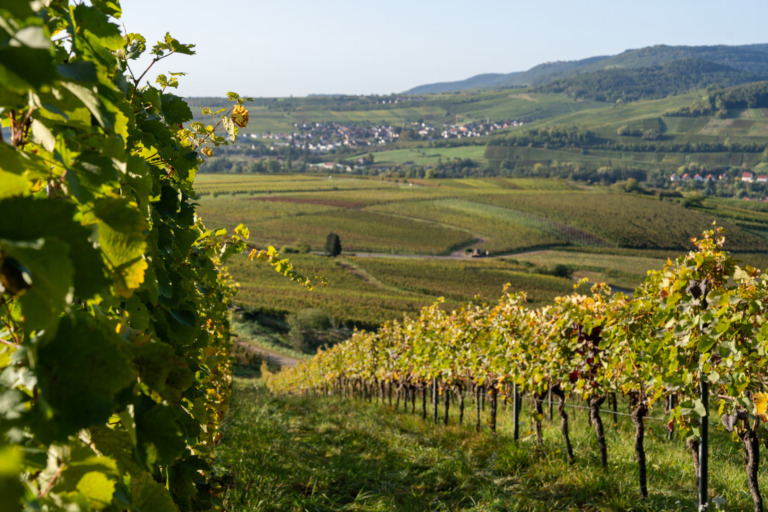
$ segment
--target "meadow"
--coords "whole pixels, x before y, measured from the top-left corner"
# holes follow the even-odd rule
[[[713,221],[727,229],[727,248],[748,263],[763,269],[768,263],[768,243],[762,235],[768,232],[768,212],[762,204],[708,198],[686,208],[681,200],[668,200],[601,187],[585,187],[564,180],[521,178],[434,180],[404,180],[320,175],[200,175],[197,179],[199,213],[209,226],[232,228],[243,222],[251,231],[250,243],[257,247],[274,246],[308,277],[324,276],[328,284],[308,293],[269,269],[242,258],[231,261],[230,270],[242,287],[238,299],[244,307],[282,315],[308,308],[319,308],[346,324],[373,328],[381,322],[414,312],[444,296],[447,308],[471,300],[494,301],[508,282],[514,291],[526,291],[533,304],[543,304],[571,289],[572,279],[554,276],[557,265],[567,267],[574,278],[583,277],[631,290],[643,280],[648,269],[660,269],[666,260],[687,251],[690,238],[709,228]],[[328,232],[338,233],[344,250],[336,259],[321,255]],[[466,250],[490,251],[492,258],[467,258]],[[293,253],[302,243],[310,246],[312,254]]]

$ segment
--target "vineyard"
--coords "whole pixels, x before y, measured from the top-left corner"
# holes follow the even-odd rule
[[[515,439],[522,395],[531,399],[536,445],[541,445],[545,400],[549,394],[557,400],[565,460],[578,465],[577,453],[573,449],[566,405],[577,398],[586,404],[597,441],[602,468],[608,468],[609,453],[601,411],[622,394],[630,400],[635,433],[638,496],[648,497],[644,419],[651,413],[664,416],[670,433],[686,437],[697,480],[699,507],[709,503],[709,431],[715,427],[730,432],[743,449],[748,484],[755,512],[763,508],[758,480],[759,446],[768,436],[768,395],[765,382],[768,299],[768,277],[751,267],[739,268],[723,247],[725,240],[720,227],[693,241],[697,249],[653,272],[631,297],[611,293],[605,285],[594,285],[588,294],[575,293],[556,299],[554,304],[537,309],[527,309],[525,294],[508,293],[496,305],[468,305],[447,313],[436,304],[423,309],[417,317],[386,323],[376,333],[358,332],[353,338],[318,355],[294,369],[267,376],[267,383],[274,392],[354,394],[363,398],[379,397],[382,401],[393,393],[415,410],[418,394],[425,419],[430,395],[432,421],[437,422],[439,405],[447,412],[453,395],[458,401],[460,423],[465,419],[465,393],[472,392],[478,405],[486,396],[490,406],[489,427],[494,432],[499,403],[511,402],[515,418]],[[479,404],[475,411],[476,428],[480,429]]]

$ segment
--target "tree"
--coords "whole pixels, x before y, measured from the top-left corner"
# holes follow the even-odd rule
[[[338,256],[342,252],[342,248],[339,236],[335,233],[332,232],[327,235],[325,246],[324,245],[325,251],[329,256],[334,257]]]

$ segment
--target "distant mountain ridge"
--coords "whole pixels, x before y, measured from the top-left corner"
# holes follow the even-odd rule
[[[459,81],[421,85],[408,90],[405,94],[423,94],[449,92],[473,89],[506,88],[543,85],[573,77],[578,75],[615,69],[629,69],[650,68],[675,62],[695,60],[732,68],[734,72],[742,72],[745,80],[751,79],[748,75],[757,79],[768,77],[768,43],[736,46],[719,45],[713,46],[675,46],[659,45],[626,51],[614,56],[597,56],[574,61],[564,61],[540,64],[526,71],[503,74],[495,73],[482,74]]]

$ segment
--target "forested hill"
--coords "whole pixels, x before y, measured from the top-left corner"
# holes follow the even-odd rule
[[[616,68],[582,73],[572,77],[555,81],[535,88],[535,92],[565,93],[574,98],[613,102],[620,100],[625,101],[633,101],[641,99],[657,99],[713,85],[728,87],[763,80],[768,76],[740,70],[736,68],[699,59],[683,59],[649,67],[635,68]]]
[[[598,56],[576,61],[567,61],[541,64],[526,71],[506,74],[483,74],[462,81],[423,85],[407,90],[406,94],[422,94],[454,91],[470,89],[501,88],[544,85],[581,74],[614,69],[652,68],[678,61],[695,60],[728,67],[738,71],[759,76],[768,76],[768,43],[755,45],[733,46],[720,45],[714,46],[674,46],[660,45],[627,51],[614,56]],[[730,83],[723,85],[734,85]]]

